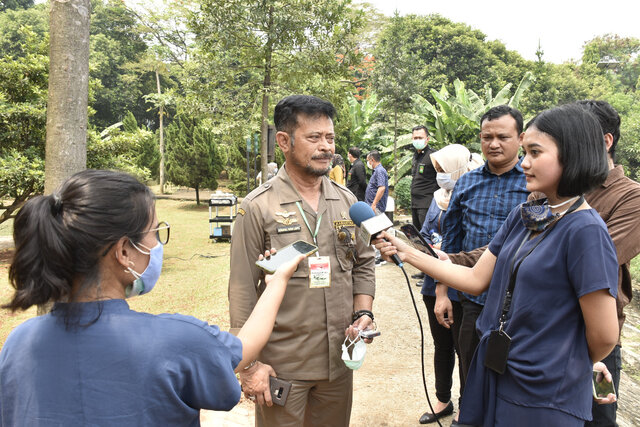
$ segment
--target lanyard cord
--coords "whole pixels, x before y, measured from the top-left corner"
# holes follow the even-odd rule
[[[520,250],[531,234],[531,229],[526,233],[520,245],[514,255],[511,263],[509,283],[503,302],[503,306],[500,320],[500,331],[502,331],[506,318],[511,306],[512,297],[515,287],[517,274],[521,264],[524,260],[544,239],[550,232],[561,218],[571,213],[581,206],[584,201],[584,197],[580,195],[580,198],[560,217],[548,227],[538,241],[519,261],[515,266],[517,256]]]
[[[308,229],[315,245],[318,246],[317,241],[317,237],[319,230],[322,218],[322,214],[319,214],[316,221],[316,225],[315,232],[313,231],[312,230],[310,226],[301,204],[300,204],[299,200],[296,204],[300,212],[304,222]],[[318,252],[320,251],[316,252],[316,256],[320,256]]]

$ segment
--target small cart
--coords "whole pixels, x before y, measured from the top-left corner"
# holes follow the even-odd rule
[[[210,231],[209,238],[216,240],[227,240],[231,239],[233,222],[238,213],[237,198],[234,194],[217,191],[211,195],[209,202],[209,225]]]

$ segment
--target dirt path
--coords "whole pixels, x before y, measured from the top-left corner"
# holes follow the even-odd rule
[[[415,313],[403,274],[394,264],[386,264],[376,269],[377,295],[374,304],[377,325],[382,334],[368,348],[364,364],[354,375],[354,394],[351,427],[400,426],[419,426],[418,419],[428,408],[422,385],[420,354],[420,333]],[[244,399],[229,413],[203,411],[202,426],[253,426],[253,404]],[[412,288],[425,330],[425,365],[427,381],[431,398],[435,400],[435,392],[433,388],[432,369],[433,347],[430,341],[425,309],[418,288],[412,282]],[[455,377],[453,397],[457,402],[459,385]],[[443,426],[449,426],[451,417],[443,418]],[[406,267],[409,276],[417,271],[411,267]]]
[[[377,324],[382,333],[368,349],[364,364],[354,375],[354,394],[351,427],[419,426],[418,419],[428,407],[422,384],[420,357],[420,333],[415,313],[403,274],[395,265],[389,263],[376,269],[377,295],[374,304]],[[640,359],[638,355],[640,343],[640,309],[634,305],[627,308],[627,324],[623,332],[623,370],[620,389],[621,398],[618,413],[618,423],[620,427],[630,427],[640,425],[640,384],[634,376],[640,372]],[[221,426],[230,427],[253,426],[253,403],[244,399],[230,413],[203,411],[202,422],[203,427]],[[433,403],[435,397],[433,385],[433,348],[424,305],[413,279],[411,289],[416,300],[425,332],[425,368],[428,390]],[[459,385],[456,373],[452,393],[456,411]],[[451,416],[441,420],[443,426],[450,426]],[[409,276],[417,271],[409,265],[406,270]]]

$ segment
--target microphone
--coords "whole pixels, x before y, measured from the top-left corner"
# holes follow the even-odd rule
[[[393,226],[393,224],[389,218],[384,214],[378,215],[376,216],[371,206],[364,202],[358,201],[351,206],[349,210],[349,215],[354,224],[360,228],[360,236],[366,243],[370,245],[372,241],[383,231]],[[395,264],[401,267],[404,265],[396,253],[390,257]]]

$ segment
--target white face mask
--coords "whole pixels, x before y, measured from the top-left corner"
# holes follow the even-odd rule
[[[366,353],[366,345],[362,339],[351,340],[347,335],[342,345],[342,359],[347,367],[352,370],[356,370],[360,368],[363,364]],[[351,356],[349,355],[348,348],[353,345]],[[348,340],[350,344],[346,344]]]
[[[453,190],[454,187],[457,180],[453,180],[451,177],[452,173],[437,173],[436,178],[437,183],[441,188],[449,191]]]
[[[370,162],[367,162],[367,166],[369,169],[373,169],[373,168]]]
[[[416,150],[423,150],[426,146],[426,139],[415,139],[413,140],[412,141],[413,145]]]

